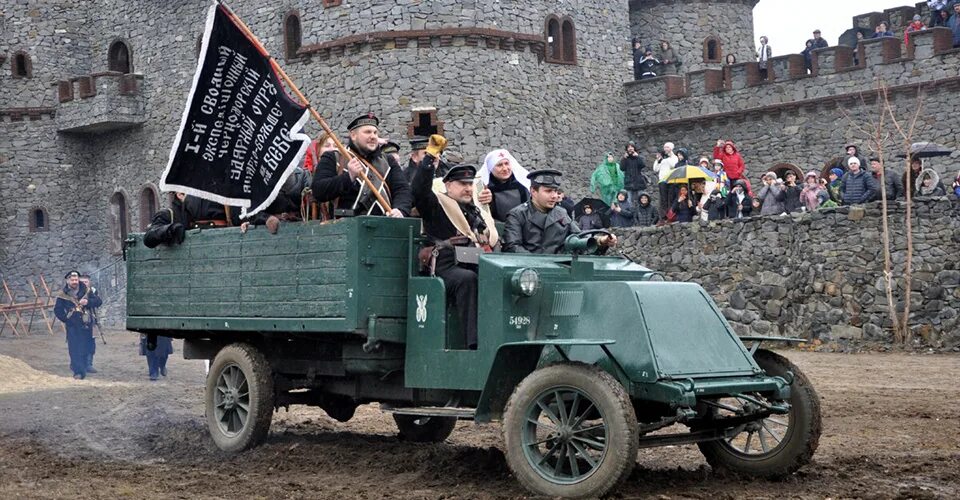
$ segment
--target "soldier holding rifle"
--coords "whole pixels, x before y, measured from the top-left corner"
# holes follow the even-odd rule
[[[70,271],[65,276],[66,282],[62,290],[58,293],[54,311],[55,315],[65,326],[71,370],[75,379],[84,379],[87,373],[87,359],[89,347],[89,340],[92,335],[90,328],[91,316],[89,308],[95,308],[101,305],[100,299],[95,295],[91,296],[86,286],[80,283],[78,271]]]

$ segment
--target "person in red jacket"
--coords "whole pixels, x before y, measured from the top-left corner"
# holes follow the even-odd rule
[[[718,139],[713,152],[713,157],[722,161],[724,169],[731,182],[740,179],[746,179],[746,171],[744,162],[735,145],[732,141],[728,140]]]

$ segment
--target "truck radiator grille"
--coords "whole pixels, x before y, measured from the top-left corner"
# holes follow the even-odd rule
[[[583,297],[583,290],[565,290],[563,291],[555,291],[553,295],[553,300],[551,312],[552,316],[566,317],[571,316],[578,316],[581,312]]]

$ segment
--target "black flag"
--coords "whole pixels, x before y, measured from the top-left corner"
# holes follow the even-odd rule
[[[264,209],[274,200],[286,179],[295,168],[309,146],[310,139],[300,131],[309,115],[306,108],[288,96],[266,54],[232,21],[224,7],[216,4],[209,9],[200,57],[179,130],[172,146],[168,164],[161,179],[160,188],[165,191],[177,191],[226,205],[242,207],[242,218]]]

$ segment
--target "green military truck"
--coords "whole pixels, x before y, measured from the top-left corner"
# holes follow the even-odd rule
[[[151,336],[161,335],[184,339],[185,358],[212,360],[205,391],[206,420],[217,447],[234,452],[254,447],[266,438],[274,409],[295,404],[316,405],[338,421],[349,421],[358,405],[376,402],[394,418],[401,438],[414,442],[437,442],[448,438],[458,419],[502,423],[506,459],[517,479],[534,493],[573,498],[602,495],[630,475],[638,448],[695,443],[712,466],[761,477],[788,475],[809,461],[817,446],[820,432],[819,400],[808,379],[784,357],[758,347],[761,338],[749,339],[750,349],[733,332],[710,297],[697,284],[665,282],[659,274],[623,258],[576,255],[483,254],[479,262],[479,349],[468,351],[441,279],[420,274],[415,256],[422,242],[419,220],[358,217],[325,224],[310,222],[284,225],[277,236],[260,229],[241,234],[236,228],[190,230],[183,245],[146,249],[139,234],[127,239],[127,328]],[[592,249],[592,234],[567,241],[572,251]]]

